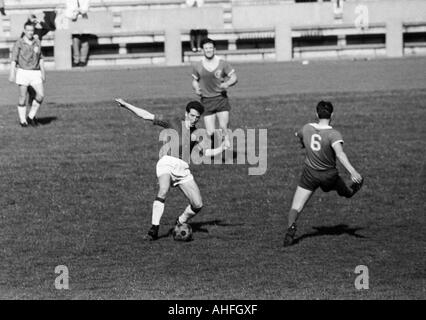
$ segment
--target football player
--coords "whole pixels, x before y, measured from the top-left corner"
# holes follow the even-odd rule
[[[338,195],[343,197],[350,198],[359,191],[363,183],[363,179],[351,164],[343,150],[343,139],[340,132],[331,127],[330,124],[333,113],[333,105],[327,101],[320,101],[316,107],[318,122],[306,124],[295,134],[300,140],[302,147],[306,149],[306,158],[304,164],[303,171],[299,183],[295,192],[291,208],[288,215],[288,229],[284,241],[284,246],[293,245],[296,232],[296,222],[304,207],[316,189],[319,187],[325,192],[333,190],[337,191]],[[349,188],[340,176],[336,167],[336,157],[351,175],[352,184]]]
[[[38,122],[36,116],[38,110],[44,98],[44,87],[45,77],[44,60],[41,51],[41,44],[39,40],[34,37],[34,26],[32,22],[27,21],[24,26],[24,36],[16,41],[13,47],[12,52],[11,66],[10,70],[9,81],[14,82],[19,86],[18,114],[21,127],[27,127],[28,125],[37,126]],[[26,108],[27,92],[29,85],[35,90],[35,96],[31,103],[31,109],[26,117],[27,106]]]
[[[178,133],[179,138],[179,153],[169,155],[161,149],[160,154],[160,158],[156,166],[156,171],[159,187],[157,195],[152,207],[152,225],[148,232],[148,236],[153,240],[158,239],[160,220],[164,211],[166,196],[171,186],[180,188],[189,201],[188,205],[184,211],[177,219],[176,224],[178,225],[183,224],[200,212],[203,205],[201,194],[197,184],[189,168],[189,158],[194,148],[203,155],[208,157],[212,157],[221,153],[231,146],[227,141],[223,141],[220,146],[214,149],[210,149],[211,143],[207,137],[200,142],[194,133],[197,128],[196,125],[204,111],[203,105],[197,101],[192,101],[187,104],[184,117],[170,119],[166,119],[161,115],[155,115],[141,108],[136,107],[128,103],[122,99],[115,99],[120,106],[125,108],[144,120],[151,121],[154,125],[173,130]],[[190,137],[188,139],[180,139],[184,136]]]
[[[192,86],[196,94],[200,96],[202,103],[206,110],[204,117],[204,121],[207,132],[211,137],[211,141],[214,141],[213,137],[215,129],[215,123],[217,118],[222,135],[229,141],[228,128],[230,106],[227,94],[227,89],[237,83],[237,78],[235,70],[228,62],[218,57],[215,53],[216,52],[215,43],[212,39],[207,38],[202,41],[201,44],[204,55],[203,59],[193,66],[192,77]]]

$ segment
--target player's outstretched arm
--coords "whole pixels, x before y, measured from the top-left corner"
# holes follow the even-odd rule
[[[336,143],[332,146],[335,152],[338,159],[349,173],[350,173],[352,182],[353,181],[359,183],[363,180],[361,176],[350,163],[349,160],[343,150],[343,147],[341,143]]]
[[[153,121],[154,119],[154,114],[151,113],[141,108],[133,106],[132,104],[128,103],[122,99],[120,98],[115,99],[115,100],[118,104],[120,107],[124,107],[126,109],[130,111],[139,117],[143,118],[144,120],[148,120]]]

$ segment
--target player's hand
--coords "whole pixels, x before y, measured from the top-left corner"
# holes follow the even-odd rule
[[[230,147],[229,141],[227,144],[226,141],[223,141],[221,145],[223,151],[224,150],[228,150]]]
[[[220,88],[224,90],[228,89],[229,88],[229,84],[227,82],[223,82],[220,84]]]
[[[224,146],[225,151],[226,150],[230,148],[231,146],[231,144],[228,136],[226,135],[223,142]]]
[[[198,96],[201,96],[202,95],[200,87],[199,89],[198,87],[195,91]]]
[[[362,177],[359,173],[355,171],[355,173],[354,171],[351,175],[351,179],[353,182],[360,183],[362,182]]]
[[[44,84],[45,80],[46,82],[46,77],[45,73],[42,73],[41,77]]]
[[[124,106],[126,102],[122,99],[121,98],[118,98],[114,100],[118,103],[118,106],[122,107]]]
[[[13,83],[15,83],[16,79],[16,75],[15,74],[11,74],[9,77],[9,81]]]

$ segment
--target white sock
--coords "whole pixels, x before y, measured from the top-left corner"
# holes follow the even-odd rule
[[[196,215],[196,212],[193,211],[191,207],[191,205],[188,205],[182,214],[178,219],[181,224],[185,223]]]
[[[34,99],[32,103],[32,105],[30,111],[28,115],[29,118],[32,119],[34,118],[40,106],[40,103],[39,103]]]
[[[163,202],[156,200],[153,202],[152,213],[152,225],[159,225],[160,223],[160,221],[164,211],[164,202]]]
[[[17,107],[18,111],[18,112],[20,123],[26,123],[26,106],[19,106]]]

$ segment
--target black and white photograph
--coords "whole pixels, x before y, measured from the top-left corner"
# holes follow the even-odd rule
[[[162,302],[156,309],[159,315],[175,318],[259,317],[268,310],[267,301],[279,303],[297,300],[426,300],[426,291],[426,23],[426,0],[0,0],[0,300],[135,300],[148,303]]]

